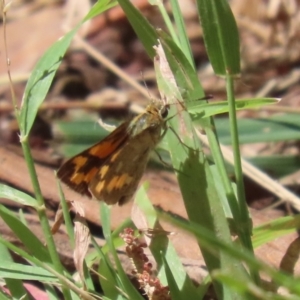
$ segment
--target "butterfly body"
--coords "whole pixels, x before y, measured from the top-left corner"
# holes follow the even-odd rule
[[[146,167],[150,153],[160,141],[163,136],[166,129],[166,123],[165,119],[168,113],[166,106],[157,107],[159,106],[152,104],[147,107],[145,111],[130,121],[122,124],[101,141],[88,149],[68,160],[58,171],[58,177],[67,185],[74,190],[89,197],[104,201],[108,204],[113,204],[118,203],[120,206],[130,200],[133,196]]]

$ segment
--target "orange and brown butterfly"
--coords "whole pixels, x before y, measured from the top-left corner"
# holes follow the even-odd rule
[[[139,182],[143,174],[149,158],[150,153],[158,144],[166,132],[166,118],[168,114],[168,106],[161,103],[151,103],[144,112],[140,114],[131,120],[122,124],[118,127],[103,140],[65,162],[59,169],[57,174],[61,181],[75,191],[88,197],[106,202],[108,204],[117,204],[122,205],[131,199],[138,187]]]

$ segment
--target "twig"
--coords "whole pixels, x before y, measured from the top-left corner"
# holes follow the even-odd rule
[[[130,85],[135,89],[141,93],[144,97],[149,98],[149,94],[148,90],[141,85],[136,81],[132,79],[129,75],[122,71],[118,66],[108,59],[100,52],[90,45],[87,42],[77,35],[75,39],[78,45],[82,47],[89,55],[98,61],[107,68],[126,82]]]

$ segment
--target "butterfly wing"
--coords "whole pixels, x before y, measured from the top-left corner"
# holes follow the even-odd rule
[[[159,124],[155,126],[149,126],[138,133],[134,135],[130,135],[130,140],[117,150],[114,153],[99,170],[95,173],[89,185],[89,190],[95,199],[102,200],[108,204],[117,204],[122,205],[130,200],[133,196],[137,188],[148,161],[150,152],[152,151],[159,141],[161,136],[161,125]]]
[[[61,166],[57,173],[58,178],[73,190],[88,197],[92,197],[88,187],[93,178],[98,172],[102,165],[104,165],[108,158],[127,142],[130,136],[128,130],[130,121],[124,123],[117,128],[105,138],[98,143],[70,159]]]

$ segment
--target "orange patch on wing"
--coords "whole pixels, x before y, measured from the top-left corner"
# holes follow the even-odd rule
[[[120,142],[121,141],[116,141],[115,143],[110,140],[106,141],[103,141],[89,149],[88,153],[91,155],[96,156],[101,159],[105,158],[115,151],[115,149],[119,146]]]
[[[72,183],[78,185],[83,182],[85,178],[85,174],[81,173],[74,173],[70,180]]]
[[[87,174],[86,173],[84,178],[85,182],[89,183],[93,178],[96,174],[98,170],[98,169],[94,167],[93,167]]]
[[[96,185],[95,190],[98,194],[101,194],[103,188],[105,184],[105,181],[101,181]]]
[[[110,180],[110,181],[107,186],[107,192],[109,193],[114,189],[116,189],[116,186],[119,178],[120,177],[116,176],[114,177]]]
[[[126,173],[120,176],[119,177],[116,184],[116,188],[119,189],[123,187],[123,186],[127,184],[127,185],[130,184],[133,178],[132,177],[127,174],[129,173]]]
[[[118,151],[111,156],[110,161],[110,162],[114,162],[119,155],[121,151],[120,149],[119,151]]]
[[[100,178],[104,178],[105,175],[109,169],[109,165],[106,165],[102,166],[99,172]]]
[[[72,163],[75,165],[75,169],[76,171],[80,169],[83,165],[85,165],[88,159],[87,157],[80,155],[78,157],[77,155],[74,159],[73,157]]]

